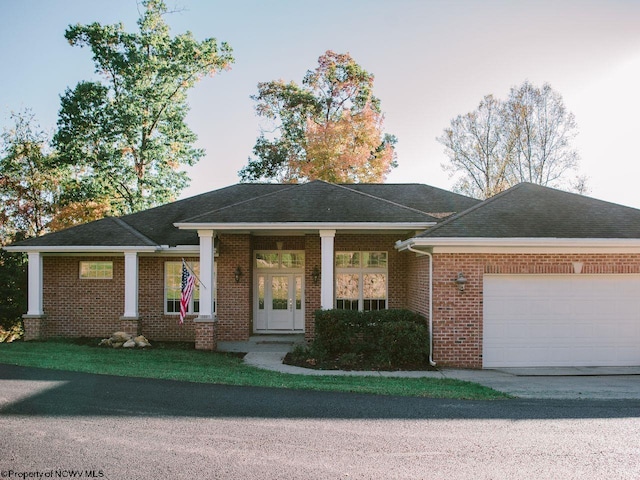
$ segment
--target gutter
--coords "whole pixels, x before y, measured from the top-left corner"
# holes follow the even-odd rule
[[[429,258],[429,302],[428,300],[429,308],[429,319],[428,323],[429,341],[429,364],[434,367],[437,365],[433,358],[433,257],[431,253],[414,249],[408,241],[400,242],[395,247],[400,251],[407,250],[422,256],[427,255]]]
[[[305,230],[314,231],[330,229],[343,230],[397,230],[402,231],[409,230],[413,231],[425,229],[436,225],[436,222],[423,221],[425,222],[252,222],[240,223],[194,222],[190,223],[186,222],[177,222],[172,225],[181,230],[213,230],[217,231],[234,230],[248,231],[271,230]]]

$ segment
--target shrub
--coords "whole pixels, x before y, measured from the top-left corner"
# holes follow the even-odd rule
[[[386,310],[365,312],[338,310],[322,310],[315,313],[315,340],[304,350],[299,349],[290,358],[296,364],[312,364],[322,367],[350,369],[361,368],[393,369],[426,366],[428,358],[428,331],[424,317],[408,310]]]

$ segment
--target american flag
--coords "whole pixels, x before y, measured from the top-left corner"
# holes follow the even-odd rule
[[[185,262],[183,261],[182,267],[181,286],[180,311],[179,320],[179,324],[184,324],[184,319],[188,311],[190,301],[193,294],[195,283],[195,276],[191,273],[187,267]]]

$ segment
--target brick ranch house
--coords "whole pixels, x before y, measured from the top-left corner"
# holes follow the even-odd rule
[[[239,184],[120,218],[108,218],[16,243],[6,249],[29,254],[28,312],[24,317],[26,339],[56,336],[107,336],[118,329],[143,334],[153,340],[194,341],[198,349],[216,349],[216,341],[243,341],[256,334],[304,333],[309,340],[314,335],[314,310],[335,308],[365,310],[406,308],[422,313],[430,324],[433,361],[441,366],[484,368],[508,366],[640,366],[640,210],[531,184],[521,184],[483,202],[429,186],[416,184],[370,184],[338,185],[317,181],[304,184]],[[191,264],[200,279],[184,325],[178,325],[181,259]]]

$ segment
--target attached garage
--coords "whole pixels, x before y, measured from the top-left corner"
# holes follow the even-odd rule
[[[485,275],[483,281],[483,367],[588,366],[640,366],[640,275],[596,275],[574,274],[570,275]]]

